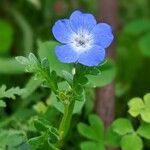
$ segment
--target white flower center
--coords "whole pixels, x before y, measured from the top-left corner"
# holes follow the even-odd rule
[[[89,49],[90,49],[93,43],[93,38],[92,34],[87,31],[83,30],[79,30],[78,33],[74,33],[70,36],[72,37],[71,40],[71,44],[74,49],[78,52],[81,53],[88,50]]]

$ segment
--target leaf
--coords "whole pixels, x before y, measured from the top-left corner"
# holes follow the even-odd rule
[[[45,139],[44,135],[40,135],[42,136],[35,137],[28,140],[28,142],[32,147],[37,148],[40,146],[44,143]]]
[[[12,148],[19,145],[25,141],[25,136],[23,132],[16,130],[4,130],[4,129],[0,131],[0,140],[1,138],[0,143],[0,148],[1,148],[5,149],[6,147],[7,146]]]
[[[128,112],[134,117],[137,117],[140,113],[143,108],[144,108],[144,104],[141,98],[135,97],[136,98],[132,98],[128,103],[129,108]]]
[[[138,44],[139,46],[139,48],[141,52],[144,56],[150,57],[150,41],[149,43],[150,39],[150,32],[147,34],[142,36]]]
[[[28,57],[29,58],[24,57],[22,62],[22,56],[20,56],[16,57],[16,60],[22,64],[25,65],[25,69],[27,72],[34,73],[35,75],[35,80],[40,80],[44,85],[45,86],[49,87],[50,88],[51,88],[55,93],[58,87],[57,86],[57,75],[55,71],[50,72],[50,69],[48,59],[44,58],[40,61],[42,62],[38,61],[38,60],[34,54],[32,53],[30,53]]]
[[[115,132],[114,133],[113,129],[111,125],[107,130],[105,136],[105,144],[113,147],[117,147],[121,146],[119,145],[121,138],[122,137]]]
[[[91,140],[98,141],[99,140],[97,136],[97,134],[94,129],[90,126],[83,123],[79,123],[78,126],[78,130],[80,134],[86,138]]]
[[[85,124],[83,123],[79,123],[78,126],[78,132],[83,136],[89,140],[90,140],[92,141],[88,141],[81,143],[81,149],[85,150],[91,148],[98,150],[105,150],[104,131],[104,127],[103,123],[99,117],[93,114],[89,116],[89,121],[90,125]]]
[[[88,86],[99,87],[100,87],[104,86],[110,83],[114,80],[116,72],[115,66],[114,65],[112,61],[110,60],[109,60],[103,65],[99,67],[101,68],[99,68],[101,72],[100,74],[96,76],[88,75],[87,74],[88,82],[89,80]]]
[[[142,123],[140,127],[138,128],[137,133],[141,136],[149,140],[150,140],[150,124],[148,123]]]
[[[25,90],[18,88],[20,87],[11,88],[7,90],[6,91],[6,87],[4,84],[0,89],[0,98],[5,98],[5,97],[13,99],[17,98],[16,97],[16,95],[22,95],[24,91]]]
[[[48,101],[50,101],[48,103],[52,104],[54,107],[62,113],[64,112],[64,105],[59,101],[58,100],[55,94],[52,92],[51,96],[50,96]],[[81,101],[75,101],[75,105],[74,108],[73,113],[80,113],[82,108],[83,108],[83,106],[85,102],[85,93],[83,92],[82,96],[83,94],[83,100]],[[66,91],[69,87],[69,84],[68,86],[67,82],[62,82],[58,84],[59,88],[59,89],[64,90],[65,89]]]
[[[144,95],[144,102],[145,106],[141,111],[141,117],[143,120],[144,121],[150,123],[150,93],[148,93]]]
[[[148,122],[150,122],[150,93],[147,93],[144,97],[144,101],[143,101],[139,98],[134,98],[130,100],[128,104],[129,106],[129,113],[134,117],[138,116],[140,114],[143,121]]]
[[[143,20],[145,19],[141,20],[136,20],[129,23],[125,25],[124,30],[125,33],[128,34],[138,36],[138,35],[148,31],[150,28],[150,21],[148,20]]]
[[[39,65],[40,63],[36,57],[33,53],[30,53],[28,57],[28,58],[21,56],[17,56],[16,59],[19,63],[25,66],[25,71],[28,72],[34,73],[35,71],[35,74],[37,70],[38,72],[40,67]]]
[[[13,29],[11,25],[7,22],[3,20],[0,19],[0,54],[6,53],[10,48],[12,44],[13,40]]]
[[[105,150],[105,148],[103,144],[101,142],[101,145],[98,143],[90,141],[85,141],[87,142],[83,142],[80,144],[81,150]]]
[[[51,144],[56,143],[57,143],[59,139],[59,133],[57,129],[53,127],[49,128],[49,133],[48,131],[49,137],[48,141],[49,139],[49,143],[53,143]]]
[[[2,100],[0,100],[0,109],[2,107],[6,107],[6,103]]]
[[[24,72],[24,66],[23,66],[18,62],[14,59],[16,58],[0,58],[0,73],[5,74],[19,74]]]
[[[94,115],[90,115],[89,118],[89,122],[94,131],[96,132],[98,140],[99,139],[103,139],[104,137],[103,138],[104,134],[103,136],[104,130],[104,125],[102,121],[98,116],[93,114]]]
[[[121,146],[122,150],[142,150],[143,146],[143,143],[140,137],[135,134],[131,134],[123,136],[123,138],[121,140]]]
[[[73,80],[73,75],[70,73],[64,70],[63,69],[62,73],[65,80],[70,84],[72,84]]]
[[[133,127],[131,123],[128,119],[120,118],[116,120],[115,120],[112,125],[113,131],[120,135],[124,135],[129,133],[133,133],[134,131]]]
[[[59,43],[54,41],[48,41],[46,42],[40,43],[39,45],[38,54],[41,59],[46,58],[44,57],[48,58],[48,61],[49,59],[51,69],[56,71],[58,74],[58,75],[62,76],[62,70],[68,71],[71,72],[72,65],[70,64],[64,64],[60,62],[57,58],[55,54],[55,48],[58,44],[59,46]]]
[[[34,125],[37,130],[38,132],[39,130],[39,132],[48,130],[48,129],[52,127],[50,125],[49,127],[49,122],[48,121],[44,119],[39,118],[34,120]]]

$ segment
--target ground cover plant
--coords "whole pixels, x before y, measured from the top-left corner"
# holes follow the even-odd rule
[[[124,150],[145,150],[150,149],[150,100],[149,77],[150,73],[149,68],[150,44],[149,46],[150,35],[149,6],[146,1],[142,2],[137,1],[131,2],[130,8],[127,1],[118,2],[121,28],[118,32],[108,21],[97,21],[95,13],[97,2],[88,0],[74,1],[61,0],[55,1],[44,0],[42,1],[30,0],[22,2],[11,2],[2,0],[0,3],[0,100],[0,150],[93,150],[121,149]],[[97,112],[97,108],[103,108],[102,102],[100,107],[98,106],[95,90],[102,89],[114,83],[114,96],[110,101],[115,98],[115,118],[107,125],[105,117]],[[116,58],[107,55],[116,42]],[[105,108],[109,115],[110,108]],[[105,96],[112,94],[106,91]],[[34,12],[32,15],[28,12]]]

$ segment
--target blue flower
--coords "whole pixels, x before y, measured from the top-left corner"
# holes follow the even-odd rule
[[[66,63],[80,63],[86,66],[96,66],[104,61],[105,57],[105,48],[106,48],[111,44],[113,40],[113,36],[111,26],[105,23],[97,23],[93,15],[91,14],[83,13],[77,10],[72,13],[69,19],[66,19],[58,20],[53,27],[52,30],[54,36],[58,41],[62,43],[62,45],[56,47],[55,51],[58,58],[61,62]]]

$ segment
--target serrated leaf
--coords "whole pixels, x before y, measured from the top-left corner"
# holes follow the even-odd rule
[[[138,116],[143,108],[144,108],[144,104],[141,98],[135,97],[136,98],[132,98],[128,103],[129,108],[128,112],[134,117]]]
[[[6,147],[7,146],[12,148],[19,145],[25,141],[25,136],[23,132],[16,130],[6,130],[2,129],[4,130],[0,130],[0,140],[1,138],[0,143],[0,148],[1,148],[5,149]]]
[[[58,44],[59,46],[59,43],[54,41],[49,41],[45,42],[39,44],[38,54],[41,59],[46,58],[44,57],[48,58],[48,61],[49,59],[51,69],[56,71],[58,75],[62,76],[62,70],[65,70],[71,72],[72,66],[71,64],[64,64],[60,62],[57,58],[55,54],[55,48]]]
[[[73,80],[73,75],[70,73],[64,70],[62,72],[64,79],[66,79],[66,81],[70,84],[72,84]]]
[[[16,97],[16,95],[22,95],[24,92],[24,90],[19,88],[20,87],[11,88],[7,90],[6,91],[6,87],[4,84],[0,89],[0,98],[6,98],[4,97],[15,99]]]
[[[142,150],[143,146],[143,143],[140,137],[135,134],[128,134],[130,135],[126,135],[122,137],[121,142],[121,146],[122,150]]]
[[[18,56],[14,58],[20,63],[24,65],[28,65],[29,64],[29,60],[25,57],[21,56]]]
[[[139,135],[149,140],[150,140],[150,124],[148,123],[142,123],[138,129],[137,132]]]
[[[112,125],[113,131],[120,135],[125,135],[129,133],[133,133],[134,131],[133,127],[131,123],[128,119],[121,118],[116,120],[115,120]]]

